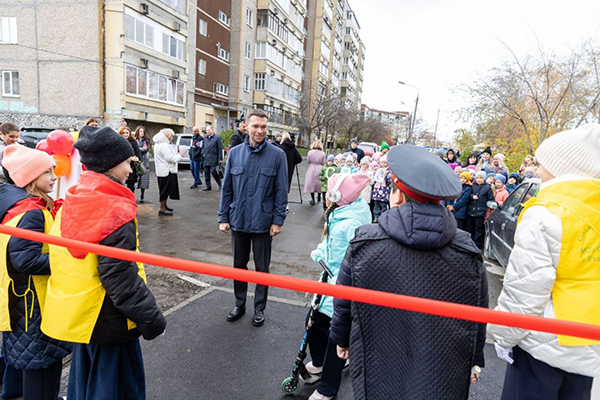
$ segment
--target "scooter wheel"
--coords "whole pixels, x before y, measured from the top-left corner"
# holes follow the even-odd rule
[[[281,385],[281,388],[285,395],[290,395],[294,394],[298,391],[299,387],[299,383],[297,380],[294,384],[294,382],[292,382],[292,377],[288,377],[283,380],[283,381]]]

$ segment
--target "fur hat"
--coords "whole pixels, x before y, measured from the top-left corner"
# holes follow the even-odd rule
[[[135,155],[129,141],[109,127],[100,127],[84,126],[81,131],[80,136],[73,146],[79,150],[81,161],[88,170],[99,173],[103,173]]]
[[[356,174],[333,174],[328,180],[328,190],[330,191],[334,189],[337,182],[345,176],[345,177],[338,189],[341,194],[341,200],[336,202],[339,206],[343,206],[352,203],[358,199],[363,189],[371,183],[371,179],[368,174],[358,173]]]
[[[31,149],[25,146],[17,145],[10,145],[5,148],[3,157],[2,164],[9,174],[15,185],[23,188],[35,180],[46,171],[57,165],[52,157],[43,151]]]

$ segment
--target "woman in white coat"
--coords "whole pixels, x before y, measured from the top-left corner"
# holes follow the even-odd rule
[[[175,148],[169,144],[174,138],[174,131],[170,129],[166,128],[160,131],[154,136],[153,140],[155,144],[154,151],[155,169],[158,181],[160,208],[158,214],[162,216],[173,216],[173,209],[169,208],[167,204],[167,199],[179,200],[179,189],[177,176],[178,168],[178,163],[182,156],[185,155],[185,151],[177,153]]]
[[[515,235],[515,243],[506,272],[503,290],[498,300],[497,310],[600,325],[600,258],[597,254],[588,254],[588,249],[600,249],[600,124],[588,124],[572,130],[556,134],[542,143],[535,153],[540,165],[538,173],[543,182],[537,196],[525,203]],[[495,341],[501,354],[509,361],[501,400],[539,399],[560,400],[589,400],[593,377],[600,377],[600,341],[590,340],[488,324],[488,333]],[[513,349],[509,356],[503,349]]]

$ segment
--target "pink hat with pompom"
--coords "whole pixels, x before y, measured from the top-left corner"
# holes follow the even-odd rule
[[[337,184],[342,178],[343,180],[337,189],[341,194],[341,199],[336,202],[339,206],[343,206],[352,203],[358,199],[363,189],[371,183],[371,178],[366,174],[338,174],[340,173],[332,175],[328,180],[328,191],[333,191],[336,187]]]

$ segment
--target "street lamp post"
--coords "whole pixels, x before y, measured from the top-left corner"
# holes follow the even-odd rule
[[[449,101],[448,99],[447,101],[445,101],[439,105],[437,113],[436,121],[434,133],[434,141],[433,146],[434,150],[436,149],[437,131],[438,127],[439,117],[442,104],[443,105]]]
[[[420,92],[418,87],[411,85],[401,81],[398,81],[398,83],[403,85],[412,87],[416,89],[417,91],[417,96],[415,102],[415,107],[411,125],[411,127],[408,139],[407,138],[407,143],[409,143],[413,140],[414,134],[414,130],[419,98],[419,94]]]

